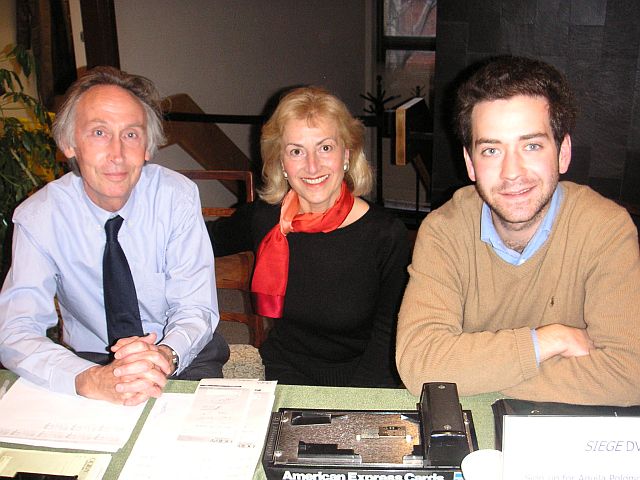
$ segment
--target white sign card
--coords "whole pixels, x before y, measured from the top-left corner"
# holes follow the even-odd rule
[[[503,419],[503,479],[515,480],[640,480],[640,417],[513,416],[507,414]]]

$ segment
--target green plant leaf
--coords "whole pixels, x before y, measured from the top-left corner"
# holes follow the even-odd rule
[[[9,84],[10,72],[4,69],[0,69],[0,94],[4,94],[9,86]]]
[[[21,67],[26,77],[28,77],[31,75],[32,65],[32,57],[30,53],[24,47],[20,45],[16,45],[13,52],[17,61]]]
[[[9,71],[9,80],[11,84],[10,90],[14,90],[13,83],[11,80],[12,79],[18,84],[18,88],[21,93],[24,89],[22,82],[19,75],[15,72],[11,71]]]
[[[7,240],[5,235],[15,207],[34,191],[45,183],[52,173],[57,177],[62,171],[62,167],[55,160],[56,149],[55,142],[51,134],[51,119],[44,105],[36,98],[24,93],[21,71],[28,79],[35,68],[35,62],[32,53],[20,46],[11,47],[7,46],[0,55],[0,67],[10,64],[9,68],[0,68],[0,266],[7,265],[5,254],[8,250],[1,248]],[[22,109],[27,113],[28,121],[24,123],[12,115],[17,114],[23,117]]]

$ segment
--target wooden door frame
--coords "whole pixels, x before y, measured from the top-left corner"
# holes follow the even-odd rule
[[[100,65],[106,65],[120,68],[120,64],[116,21],[114,4],[114,0],[80,0],[83,31],[87,65],[87,69]]]

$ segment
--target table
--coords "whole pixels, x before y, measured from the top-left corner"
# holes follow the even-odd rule
[[[306,408],[376,410],[415,410],[419,398],[412,395],[404,389],[356,388],[279,385],[277,385],[273,411],[282,408]],[[495,448],[493,415],[490,404],[503,397],[500,393],[491,393],[461,398],[462,408],[472,412],[479,448]],[[117,479],[127,459],[145,421],[153,405],[154,400],[150,400],[146,406],[129,440],[122,449],[115,453],[104,477],[105,480]],[[199,382],[180,381],[174,380],[168,382],[165,391],[176,393],[193,393]],[[18,377],[9,371],[0,370],[0,384],[6,379],[14,380]],[[254,480],[262,480],[266,479],[261,463],[259,464],[254,475]],[[8,447],[29,449],[31,447],[9,444],[0,444]]]

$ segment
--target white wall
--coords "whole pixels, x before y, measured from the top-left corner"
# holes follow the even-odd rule
[[[125,70],[146,75],[156,82],[162,94],[188,93],[207,113],[230,114],[261,114],[267,100],[282,88],[300,84],[320,84],[338,94],[356,114],[362,114],[363,102],[358,95],[365,91],[365,0],[348,1],[338,0],[184,0],[115,0],[121,67]],[[247,127],[222,126],[245,153],[249,153]]]
[[[189,93],[207,113],[230,114],[261,114],[268,99],[283,88],[301,84],[323,85],[343,99],[355,115],[364,114],[363,108],[368,104],[358,95],[375,91],[374,37],[375,12],[372,0],[114,0],[121,67],[125,70],[147,76],[155,82],[162,94]],[[385,164],[385,197],[403,197],[403,189],[411,199],[414,180],[411,167],[404,167],[400,176],[387,160]],[[15,41],[15,0],[0,0],[0,40],[7,38],[1,45]],[[194,168],[198,165],[178,147],[169,147],[158,154],[156,161],[177,168]],[[248,156],[255,141],[248,126],[219,125]],[[81,24],[78,10],[79,0],[70,0],[77,66],[85,65],[84,46],[79,40]]]
[[[15,0],[0,0],[0,12],[3,12],[0,16],[0,49],[4,48],[4,46],[10,43],[15,43],[16,39],[15,37],[16,33],[15,10]]]
[[[207,113],[261,115],[267,101],[283,88],[303,84],[322,85],[342,98],[354,114],[363,114],[364,103],[358,94],[366,92],[365,52],[366,0],[268,0],[115,0],[116,17],[121,69],[147,76],[155,82],[163,96],[187,92]],[[251,157],[251,127],[220,124],[222,128],[244,153]],[[192,167],[193,163],[180,148],[172,147],[160,152],[155,161],[172,166]]]
[[[80,0],[68,0],[69,6],[72,29],[72,35],[76,68],[78,69],[87,66],[86,58],[86,54],[84,42],[81,35],[82,31],[82,24]]]

